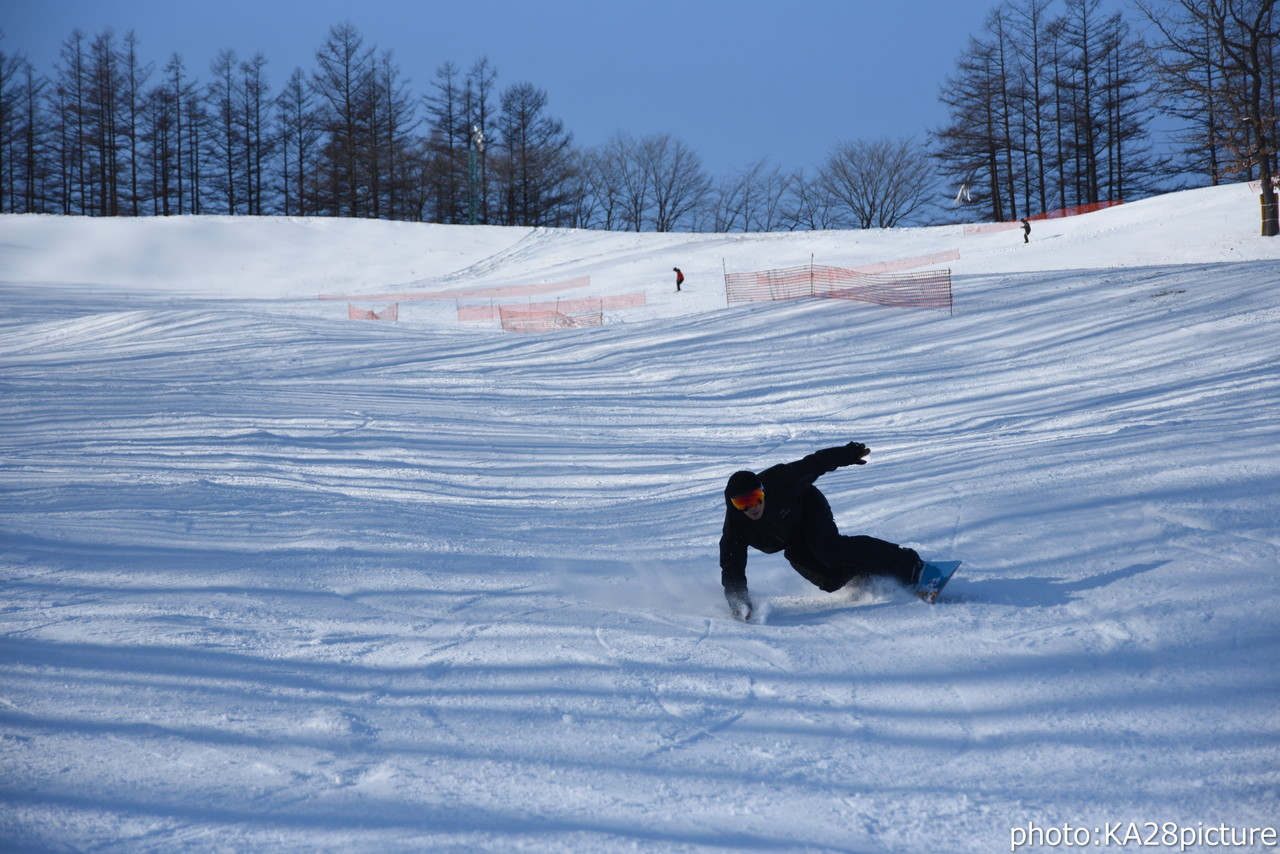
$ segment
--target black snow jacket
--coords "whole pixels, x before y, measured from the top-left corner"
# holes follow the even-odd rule
[[[805,493],[819,477],[838,468],[856,463],[865,449],[855,443],[848,445],[816,451],[797,461],[773,466],[760,473],[759,477],[765,493],[764,514],[760,520],[754,522],[731,504],[728,486],[725,493],[726,514],[720,545],[720,562],[723,588],[728,592],[746,590],[747,547],[751,547],[769,555],[785,549],[803,517]]]

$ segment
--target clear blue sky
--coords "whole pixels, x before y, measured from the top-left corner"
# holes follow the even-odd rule
[[[695,149],[716,177],[766,157],[785,169],[817,168],[838,141],[911,136],[921,141],[947,118],[938,100],[939,87],[997,0],[790,0],[786,2],[756,0],[366,0],[357,3],[332,0],[7,0],[0,22],[5,35],[0,51],[25,54],[41,73],[52,76],[60,47],[76,27],[91,37],[111,27],[119,38],[133,30],[143,59],[161,69],[176,51],[192,75],[208,81],[210,63],[222,49],[232,49],[241,60],[262,52],[270,85],[276,92],[296,67],[314,70],[316,53],[333,25],[350,19],[369,46],[390,51],[415,96],[429,95],[437,67],[450,60],[463,71],[486,56],[498,73],[497,89],[528,81],[548,92],[548,113],[563,120],[579,146],[596,145],[621,129],[638,136],[667,132]]]

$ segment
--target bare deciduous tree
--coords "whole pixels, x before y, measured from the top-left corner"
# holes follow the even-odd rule
[[[700,157],[691,148],[665,133],[639,139],[621,131],[588,155],[587,170],[590,186],[597,195],[607,228],[636,231],[650,229],[666,233],[680,227],[691,227],[693,218],[703,205],[710,187],[710,180],[703,170]]]
[[[848,213],[851,223],[858,228],[892,228],[905,223],[927,204],[929,188],[934,184],[931,167],[923,150],[910,139],[884,139],[875,141],[858,141],[839,144],[820,174],[826,189]]]
[[[46,171],[40,167],[45,140],[41,128],[38,106],[46,83],[37,76],[31,63],[23,55],[10,55],[0,50],[0,211],[29,213],[44,212],[41,195]]]
[[[715,188],[712,215],[713,229],[718,232],[738,231],[767,232],[783,227],[786,222],[785,205],[791,190],[791,180],[765,158],[720,180]]]
[[[312,92],[306,81],[301,69],[295,69],[276,101],[277,127],[281,158],[279,191],[281,195],[282,212],[287,215],[305,216],[312,213],[315,195],[316,155],[321,132]]]
[[[459,223],[464,221],[468,176],[467,147],[470,134],[465,113],[458,69],[454,63],[446,62],[437,68],[432,93],[425,98],[428,125],[427,148],[430,166],[427,194],[430,219],[444,223]]]
[[[124,53],[121,57],[123,68],[121,79],[120,108],[121,115],[120,132],[123,142],[128,176],[124,196],[128,214],[138,217],[143,199],[141,183],[143,156],[141,148],[142,116],[145,102],[143,87],[151,72],[151,66],[140,61],[137,49],[138,42],[134,31],[126,32]]]
[[[318,68],[311,85],[321,101],[321,120],[327,140],[322,152],[325,192],[321,210],[329,214],[354,217],[368,215],[368,177],[363,168],[361,149],[365,145],[370,123],[371,99],[372,50],[364,47],[362,38],[352,23],[348,22],[331,28],[328,40],[317,53]]]
[[[501,96],[501,114],[498,122],[499,140],[504,156],[500,165],[501,203],[501,219],[502,224],[531,226],[558,225],[568,198],[569,182],[573,175],[571,136],[566,133],[561,121],[545,114],[548,99],[545,91],[526,83],[510,87]]]
[[[711,182],[703,170],[700,156],[683,142],[665,134],[647,137],[642,143],[640,151],[653,191],[652,223],[657,232],[672,232],[703,204]]]
[[[207,94],[215,109],[215,130],[206,137],[210,162],[215,165],[212,180],[222,200],[223,212],[234,215],[240,213],[245,191],[245,178],[241,166],[240,156],[243,144],[242,126],[238,107],[242,96],[240,79],[235,75],[236,59],[233,51],[222,50],[209,68],[214,77]]]
[[[1280,141],[1280,95],[1277,91],[1277,57],[1280,27],[1274,13],[1277,0],[1172,0],[1158,5],[1150,0],[1140,0],[1139,7],[1164,36],[1167,49],[1161,63],[1167,79],[1178,93],[1200,104],[1206,147],[1214,152],[1225,151],[1233,161],[1223,168],[1261,179],[1261,234],[1266,237],[1280,234],[1274,179],[1277,173],[1277,148]]]
[[[784,215],[788,228],[792,230],[824,230],[838,227],[839,221],[835,200],[825,187],[820,175],[810,178],[801,170],[788,177],[788,186],[787,207]]]

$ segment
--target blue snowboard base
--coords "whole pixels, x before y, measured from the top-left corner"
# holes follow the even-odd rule
[[[932,563],[926,562],[919,581],[915,589],[915,594],[925,601],[931,604],[936,601],[940,593],[962,562],[958,561],[937,561]]]

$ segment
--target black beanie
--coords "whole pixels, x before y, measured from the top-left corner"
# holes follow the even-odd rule
[[[725,492],[726,498],[732,498],[753,491],[761,486],[761,481],[755,473],[748,471],[738,471],[729,478]]]

